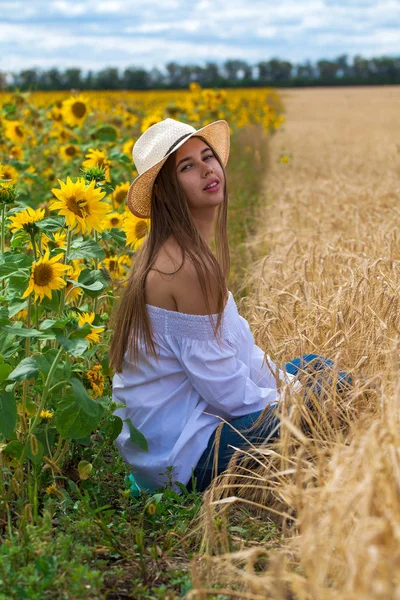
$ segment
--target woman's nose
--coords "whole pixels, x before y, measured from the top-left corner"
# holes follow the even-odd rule
[[[211,165],[207,164],[205,164],[204,167],[204,174],[205,176],[208,175],[208,174],[213,172],[213,169]]]

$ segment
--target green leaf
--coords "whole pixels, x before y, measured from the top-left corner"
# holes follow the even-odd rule
[[[90,132],[92,139],[97,139],[101,141],[110,142],[115,142],[118,136],[118,132],[114,126],[108,125],[104,125]]]
[[[55,419],[55,423],[58,433],[66,439],[73,439],[78,440],[83,438],[90,434],[97,426],[104,413],[103,407],[92,399],[89,396],[81,381],[75,378],[71,378],[70,382],[72,389],[72,393],[66,395],[58,404]]]
[[[33,357],[26,357],[21,361],[13,371],[9,374],[8,379],[13,380],[19,381],[28,379],[34,377],[38,374],[38,369],[36,361]]]
[[[30,256],[21,252],[17,252],[13,253],[9,252],[5,252],[0,260],[0,278],[6,277],[10,275],[15,275],[17,270],[24,269],[28,269],[31,267],[33,260]]]
[[[9,456],[13,458],[19,459],[22,455],[23,451],[23,446],[21,442],[17,440],[12,440],[3,448],[3,452]]]
[[[65,329],[66,325],[66,321],[65,320],[61,320],[45,319],[40,325],[39,329],[42,331],[52,328],[57,329]]]
[[[16,401],[14,395],[8,392],[2,391],[0,393],[0,433],[6,438],[10,438],[13,434],[15,429],[17,418],[17,412]],[[3,366],[9,366],[7,365],[0,365]]]
[[[70,283],[72,283],[73,287],[79,287],[86,290],[93,291],[98,291],[102,289],[103,289],[103,284],[99,281],[94,281],[92,284],[86,285],[82,283],[72,280],[68,279],[70,280],[66,280]]]
[[[76,241],[72,245],[70,252],[66,260],[74,260],[83,258],[88,259],[92,258],[95,259],[103,260],[105,256],[105,252],[99,244],[93,240],[86,240],[82,242]]]
[[[123,426],[123,422],[121,418],[115,415],[111,415],[107,420],[104,430],[106,435],[110,442],[114,441],[118,437],[122,430]]]
[[[148,452],[148,445],[147,441],[145,437],[133,424],[130,418],[124,420],[125,423],[127,423],[130,433],[130,439],[132,443],[138,446],[144,451]]]
[[[38,338],[42,340],[46,340],[55,339],[56,335],[50,329],[48,333],[41,332],[35,329],[21,327],[20,324],[22,322],[16,322],[16,326],[1,326],[0,330],[13,335],[17,337],[28,338]]]
[[[14,293],[20,296],[24,293],[28,286],[29,280],[29,274],[20,272],[18,273],[14,273],[14,275],[10,275],[8,279],[8,288],[10,293]]]
[[[105,289],[110,285],[111,279],[107,271],[103,269],[95,270],[86,269],[81,272],[78,281],[80,283],[82,283],[87,286],[85,290],[87,295],[91,297],[96,297]],[[100,289],[94,291],[89,288],[95,282],[101,282],[102,286]]]
[[[65,217],[61,216],[52,216],[54,217],[49,217],[42,220],[36,222],[37,227],[51,232],[56,231],[64,227]]]
[[[89,346],[90,344],[89,340],[83,339],[82,338],[70,339],[62,335],[57,335],[56,337],[59,342],[67,352],[69,352],[72,356],[77,357],[82,356]]]
[[[9,374],[12,372],[12,367],[8,364],[0,364],[0,383],[8,379]]]
[[[24,300],[22,301],[21,301],[10,304],[8,309],[10,318],[14,317],[18,312],[22,310],[27,309],[28,305],[28,300]]]
[[[11,333],[18,337],[22,337],[26,338],[37,337],[41,335],[41,332],[35,329],[31,328],[26,328],[19,326],[2,326],[0,329],[6,332],[7,333]],[[20,321],[19,323],[23,324]]]
[[[111,238],[117,245],[117,246],[125,248],[126,244],[126,233],[122,230],[118,228],[111,228],[111,229],[103,231],[102,235],[102,239],[106,241],[110,240]]]

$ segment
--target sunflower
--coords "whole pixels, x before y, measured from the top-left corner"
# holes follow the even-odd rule
[[[49,112],[47,112],[46,116],[47,118],[57,122],[62,122],[63,118],[62,111],[61,113],[60,107],[56,106],[53,106]]]
[[[86,160],[83,162],[82,166],[86,169],[90,167],[97,167],[105,170],[105,174],[106,179],[109,183],[111,181],[110,174],[110,161],[106,158],[106,154],[100,150],[90,148],[85,156]]]
[[[94,398],[98,398],[103,394],[104,388],[104,377],[102,373],[102,369],[101,365],[94,365],[90,370],[86,372],[86,377],[94,393]]]
[[[49,250],[46,249],[45,255],[37,261],[33,263],[28,287],[21,298],[25,298],[34,292],[36,301],[39,296],[41,302],[46,295],[51,301],[52,295],[52,290],[58,290],[63,288],[67,284],[63,277],[69,266],[57,263],[64,258],[63,252],[49,259]]]
[[[14,184],[18,182],[19,175],[18,171],[13,166],[9,165],[3,165],[3,172],[2,179],[7,179],[12,181],[10,182]]]
[[[25,142],[26,138],[26,132],[22,123],[22,122],[16,120],[14,121],[3,120],[3,124],[5,136],[13,142],[17,143],[21,143]]]
[[[100,266],[106,268],[109,272],[111,276],[112,280],[116,281],[121,278],[125,276],[126,271],[125,267],[129,267],[131,264],[131,260],[129,256],[125,254],[119,256],[113,255],[109,257],[104,259],[100,264]]]
[[[80,154],[80,150],[78,146],[73,144],[66,144],[61,146],[59,150],[60,154],[61,157],[64,161],[69,162],[74,158]]]
[[[105,202],[100,202],[106,193],[95,187],[95,182],[93,180],[87,187],[83,178],[78,178],[74,184],[69,176],[67,179],[67,183],[58,180],[61,189],[53,188],[52,191],[58,200],[54,201],[50,204],[50,210],[58,210],[58,214],[65,216],[67,225],[83,233],[90,233],[93,229],[97,231],[102,231],[102,222],[104,218],[109,211],[109,205]]]
[[[132,152],[135,141],[130,139],[123,144],[122,148],[122,152],[131,158],[132,158]]]
[[[54,241],[55,247],[64,249],[65,247],[66,249],[66,233],[60,232],[56,232],[52,235],[54,236]]]
[[[126,211],[124,218],[122,230],[126,233],[126,241],[127,245],[137,250],[141,247],[149,231],[150,225],[150,219],[141,219],[137,217],[130,212]]]
[[[100,343],[100,334],[106,329],[103,327],[97,327],[91,329],[91,333],[84,337],[92,343]],[[79,327],[83,327],[87,323],[92,324],[95,317],[95,312],[88,313],[84,312],[79,316],[78,325]]]
[[[72,97],[68,99],[63,101],[61,112],[65,122],[72,127],[76,125],[81,126],[87,116],[88,112],[88,105],[89,99],[83,95],[79,94],[78,96]]]
[[[71,279],[75,281],[78,281],[79,276],[84,267],[84,265],[81,258],[76,260],[72,260],[67,273],[68,279]],[[78,287],[74,287],[72,283],[67,283],[66,292],[66,301],[71,303],[75,302],[82,294],[82,288]]]
[[[120,228],[122,227],[123,219],[123,215],[117,212],[112,212],[107,215],[103,222],[103,228],[106,229],[116,228]]]
[[[116,186],[112,195],[112,200],[114,208],[116,208],[126,201],[128,191],[130,186],[129,182],[124,182],[126,183],[119,184]]]
[[[35,210],[29,207],[24,210],[20,211],[9,217],[11,224],[9,228],[12,233],[23,229],[29,233],[33,229],[32,225],[41,220],[45,218],[45,213],[44,209],[39,209]]]
[[[163,115],[160,113],[154,112],[146,117],[142,120],[141,129],[141,133],[144,133],[148,128],[157,123],[163,119]]]
[[[4,174],[4,166],[1,162],[0,164],[0,179],[5,179]]]
[[[18,160],[22,160],[24,156],[24,152],[22,148],[20,146],[14,145],[7,151],[10,159]]]

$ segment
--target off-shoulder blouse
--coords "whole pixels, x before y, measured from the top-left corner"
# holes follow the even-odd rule
[[[275,377],[276,366],[255,343],[247,320],[240,316],[231,291],[222,314],[222,344],[215,338],[209,315],[192,315],[169,310],[146,304],[159,357],[159,362],[146,354],[144,344],[139,347],[139,368],[135,372],[125,353],[122,373],[113,376],[113,400],[124,406],[114,412],[124,420],[130,419],[132,423],[147,439],[148,453],[131,442],[128,424],[124,423],[122,431],[115,443],[126,463],[130,466],[138,486],[151,492],[169,482],[167,467],[172,467],[172,479],[187,484],[212,434],[223,419],[228,420],[261,410],[279,400]],[[172,488],[180,494],[180,489],[174,484]],[[218,315],[211,316],[215,324]],[[269,361],[270,369],[264,360]]]

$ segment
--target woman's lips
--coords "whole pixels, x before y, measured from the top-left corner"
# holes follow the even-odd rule
[[[204,189],[203,191],[210,193],[218,191],[220,188],[220,183],[217,183],[217,184],[211,187],[212,188]]]

